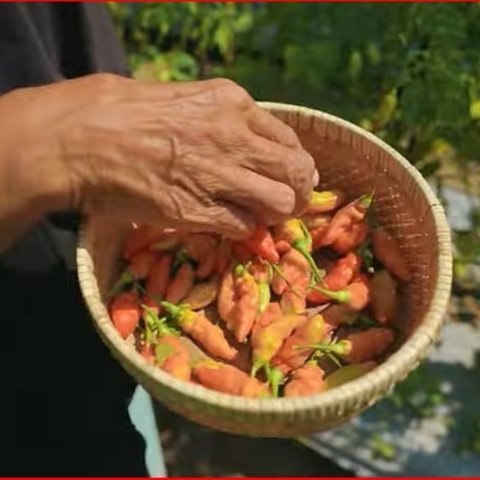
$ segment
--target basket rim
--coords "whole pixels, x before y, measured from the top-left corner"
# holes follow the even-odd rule
[[[159,383],[179,396],[188,397],[192,400],[220,409],[258,415],[267,414],[291,414],[342,408],[357,402],[359,396],[371,398],[373,403],[379,395],[389,390],[415,368],[420,360],[427,355],[428,349],[437,337],[441,328],[450,296],[452,277],[452,259],[450,231],[443,207],[420,172],[392,147],[371,133],[352,123],[331,114],[310,108],[291,104],[271,102],[257,102],[259,106],[271,110],[303,114],[308,117],[318,118],[341,126],[356,133],[390,154],[407,172],[416,182],[426,199],[432,212],[436,237],[438,242],[438,253],[436,261],[438,269],[433,295],[427,311],[418,327],[399,349],[373,370],[359,378],[328,391],[307,397],[270,399],[250,399],[217,392],[195,384],[176,379],[160,369],[148,364],[138,352],[124,341],[111,322],[107,309],[101,300],[96,279],[90,272],[92,260],[86,246],[87,232],[89,223],[87,218],[81,225],[76,255],[80,288],[86,304],[94,322],[110,345],[138,370],[151,381]]]

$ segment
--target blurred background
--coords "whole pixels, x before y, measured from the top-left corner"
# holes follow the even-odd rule
[[[129,56],[130,66],[135,77],[167,81],[181,81],[226,76],[244,86],[256,100],[293,103],[323,110],[351,121],[376,134],[406,156],[428,180],[446,207],[454,242],[454,287],[444,335],[429,359],[388,398],[354,422],[335,431],[300,440],[311,448],[307,449],[294,442],[247,440],[209,432],[158,409],[158,417],[170,475],[368,475],[397,474],[466,476],[480,473],[480,409],[476,406],[480,395],[480,126],[480,4],[318,4],[302,3],[280,4],[244,3],[110,3],[109,8]],[[266,458],[258,461],[259,448]]]

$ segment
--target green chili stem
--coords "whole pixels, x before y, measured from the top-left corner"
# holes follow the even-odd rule
[[[313,276],[316,282],[319,283],[325,274],[325,272],[319,269],[310,253],[308,251],[305,240],[301,239],[297,239],[292,242],[292,247],[298,251],[304,256],[308,263],[312,271]]]
[[[300,292],[294,287],[292,285],[290,281],[286,278],[281,269],[278,265],[271,264],[271,266],[276,273],[285,281],[289,289],[298,296],[300,297],[302,296]]]
[[[293,348],[312,348],[323,353],[333,353],[338,355],[343,356],[348,354],[350,349],[350,343],[344,340],[335,343],[327,344],[323,343],[313,344],[309,344],[301,346],[296,346]]]
[[[347,303],[350,301],[351,297],[350,293],[348,290],[344,290],[334,291],[315,286],[314,287],[310,287],[314,290],[318,291],[329,298],[340,303]]]
[[[128,269],[125,269],[122,273],[120,277],[110,290],[110,296],[114,296],[118,294],[125,286],[135,281],[134,277],[132,275]]]
[[[277,368],[273,367],[273,368],[267,363],[264,367],[266,376],[268,382],[271,387],[273,397],[278,399],[279,388],[283,380],[283,375],[281,371]]]
[[[259,314],[263,313],[269,305],[271,296],[269,283],[265,282],[260,282],[258,285],[259,292],[258,311]]]
[[[161,301],[160,304],[167,312],[168,313],[176,319],[180,317],[182,312],[183,308],[166,301]]]

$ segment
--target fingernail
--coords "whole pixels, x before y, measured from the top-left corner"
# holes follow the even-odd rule
[[[315,170],[313,177],[313,186],[316,187],[319,183],[319,174],[317,170]]]

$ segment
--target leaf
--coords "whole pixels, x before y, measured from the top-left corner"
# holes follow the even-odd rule
[[[470,117],[474,120],[480,120],[480,100],[474,100],[470,105]]]

